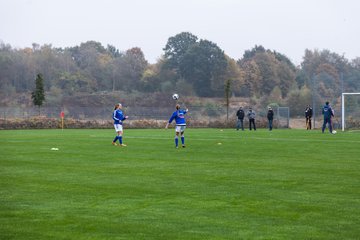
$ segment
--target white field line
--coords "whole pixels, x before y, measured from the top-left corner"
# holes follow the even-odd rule
[[[350,130],[347,132],[355,133],[360,132],[360,130]]]
[[[204,138],[188,137],[192,140],[201,141],[209,141],[230,140],[235,140],[233,139],[240,140],[260,140],[277,141],[281,141],[302,142],[328,142],[335,143],[333,142],[342,143],[359,143],[360,145],[360,140],[358,141],[341,140],[329,139],[306,139],[286,138],[271,138],[264,137],[266,138],[256,137],[242,137],[244,138],[238,137],[228,137]],[[173,137],[160,137],[152,136],[154,137],[136,136],[126,136],[126,138],[133,139],[140,139],[161,140],[166,140],[173,139]]]

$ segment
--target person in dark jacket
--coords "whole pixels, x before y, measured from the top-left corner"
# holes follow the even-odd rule
[[[327,101],[322,110],[322,114],[324,115],[324,119],[322,128],[322,132],[323,134],[326,127],[326,124],[328,124],[328,126],[330,133],[333,133],[332,128],[331,118],[334,117],[334,114],[332,109],[328,102]]]
[[[245,113],[242,107],[240,107],[236,114],[238,119],[237,121],[236,130],[239,130],[241,128],[243,132],[244,130],[243,122],[245,115]]]
[[[250,106],[248,113],[247,112],[247,116],[249,120],[249,129],[252,130],[252,125],[255,131],[256,131],[255,119],[256,113],[255,115],[255,110],[254,112]]]
[[[312,126],[311,123],[312,120],[311,120],[313,113],[313,111],[311,107],[309,106],[311,105],[307,105],[307,106],[305,110],[306,124],[306,128],[307,130],[311,130]]]
[[[268,107],[267,117],[268,121],[268,126],[270,131],[272,131],[273,125],[273,121],[274,113],[271,107]]]

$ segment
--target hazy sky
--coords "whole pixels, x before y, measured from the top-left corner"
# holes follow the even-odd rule
[[[45,44],[51,44],[55,47],[71,47],[90,40],[101,42],[104,47],[110,44],[123,51],[133,47],[139,47],[143,50],[145,57],[150,63],[154,63],[162,54],[168,38],[184,31],[190,32],[200,39],[204,39],[214,42],[228,55],[236,60],[242,57],[244,51],[252,48],[256,45],[261,45],[268,49],[275,50],[287,56],[297,65],[301,62],[305,49],[328,49],[339,54],[343,54],[350,60],[360,56],[360,0],[355,0],[0,0],[0,40],[16,48],[31,47],[32,43]]]

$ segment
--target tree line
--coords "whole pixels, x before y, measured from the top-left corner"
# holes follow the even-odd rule
[[[137,47],[122,51],[111,45],[104,46],[100,43],[95,41],[88,41],[74,47],[56,48],[46,44],[41,46],[34,43],[31,47],[20,49],[11,48],[11,45],[0,42],[0,87],[2,95],[7,96],[17,93],[33,92],[36,76],[41,73],[44,80],[44,88],[48,95],[75,95],[81,93],[90,93],[119,91],[152,93],[159,92],[177,92],[184,95],[204,97],[224,97],[226,88],[233,96],[257,99],[268,103],[287,104],[297,105],[305,99],[314,98],[318,99],[339,97],[342,91],[360,91],[360,58],[349,60],[343,56],[328,50],[305,50],[303,60],[299,66],[295,66],[287,56],[276,51],[267,49],[260,45],[256,45],[251,49],[245,51],[242,58],[236,60],[225,54],[223,50],[215,43],[205,39],[200,39],[190,32],[183,32],[169,38],[163,49],[163,56],[154,64],[149,64],[145,58],[141,48]]]

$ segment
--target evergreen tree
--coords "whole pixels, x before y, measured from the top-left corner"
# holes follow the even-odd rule
[[[35,86],[35,90],[31,93],[32,97],[31,95],[34,105],[39,107],[39,116],[40,114],[40,108],[45,100],[45,96],[43,80],[42,74],[38,74],[36,78]]]

